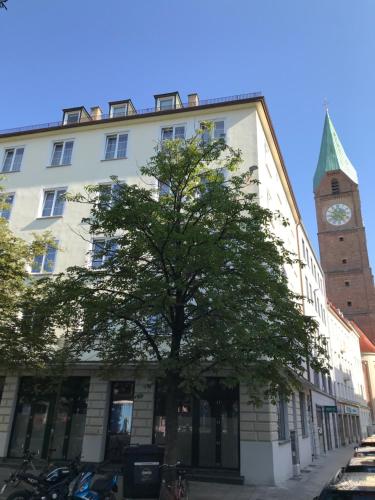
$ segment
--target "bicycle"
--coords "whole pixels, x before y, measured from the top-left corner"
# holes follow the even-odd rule
[[[161,470],[176,470],[177,478],[170,481],[163,477],[160,491],[159,500],[189,500],[189,484],[186,478],[186,471],[180,467],[180,462],[175,463],[177,464],[172,465],[166,464],[162,464],[160,467]]]

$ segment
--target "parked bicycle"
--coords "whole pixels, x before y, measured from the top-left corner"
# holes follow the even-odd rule
[[[159,500],[189,500],[189,484],[186,478],[186,471],[181,466],[180,462],[175,463],[177,464],[172,465],[164,464],[160,466],[163,475],[164,477],[167,470],[167,476],[169,476],[168,472],[170,470],[172,478],[176,473],[177,479],[169,481],[169,478],[163,477],[160,491]]]

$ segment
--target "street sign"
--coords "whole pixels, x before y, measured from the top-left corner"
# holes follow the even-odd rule
[[[324,409],[326,413],[337,413],[337,406],[324,406]]]

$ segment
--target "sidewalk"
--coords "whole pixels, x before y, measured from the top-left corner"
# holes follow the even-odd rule
[[[290,500],[312,500],[314,496],[318,495],[324,485],[335,473],[340,467],[345,465],[353,454],[353,446],[349,445],[329,452],[326,456],[320,458],[308,467],[304,468],[299,479],[292,479],[285,482],[282,487],[260,487],[229,485],[213,483],[191,482],[190,490],[191,494],[190,500],[263,500],[267,499]]]
[[[319,494],[323,486],[334,474],[340,467],[345,465],[353,453],[353,446],[349,446],[334,450],[330,452],[325,456],[320,458],[310,465],[302,470],[300,478],[288,480],[280,487],[264,487],[246,486],[190,481],[190,500],[270,500],[274,499],[283,500],[312,500],[314,496]],[[10,469],[4,467],[0,467],[0,488],[3,483],[3,480],[10,474]],[[119,479],[119,491],[117,498],[122,500],[122,476]],[[5,494],[9,495],[12,490],[8,490]]]

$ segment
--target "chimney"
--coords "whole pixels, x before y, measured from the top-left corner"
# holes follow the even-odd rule
[[[197,93],[193,93],[188,95],[188,107],[192,107],[199,106],[199,97]]]
[[[102,111],[100,107],[98,106],[93,106],[95,107],[91,107],[90,112],[92,120],[101,120],[102,118]]]

